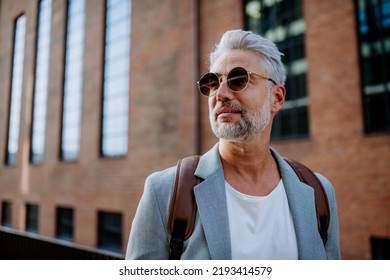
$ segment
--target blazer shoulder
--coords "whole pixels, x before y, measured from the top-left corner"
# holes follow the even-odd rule
[[[147,176],[146,181],[144,182],[152,184],[156,186],[157,185],[161,187],[167,185],[167,183],[175,181],[174,180],[174,179],[176,171],[176,166],[173,166],[166,169],[159,171],[154,172]]]
[[[150,193],[150,192],[154,193],[159,200],[163,201],[165,200],[160,198],[166,198],[164,199],[170,198],[173,191],[173,187],[176,170],[176,166],[168,168],[164,170],[158,171],[151,174],[146,178],[144,188],[144,193]]]
[[[156,172],[151,174],[146,178],[143,193],[140,199],[132,224],[128,244],[126,255],[126,259],[167,259],[169,250],[169,235],[167,229],[167,218],[172,189],[173,179],[175,172],[175,168],[169,168],[165,170]]]

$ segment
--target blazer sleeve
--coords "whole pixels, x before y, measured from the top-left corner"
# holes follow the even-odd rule
[[[336,197],[334,188],[330,182],[327,178],[320,174],[316,173],[317,177],[321,180],[327,194],[330,210],[330,222],[328,230],[328,239],[325,248],[327,254],[327,258],[331,260],[336,260],[341,259],[340,245],[339,236],[339,228],[338,215]]]
[[[168,259],[169,255],[169,235],[167,229],[167,215],[172,191],[174,171],[173,169],[168,169],[164,171],[155,173],[151,175],[146,179],[143,194],[138,205],[136,213],[132,223],[126,254],[125,258],[133,260],[159,260]]]

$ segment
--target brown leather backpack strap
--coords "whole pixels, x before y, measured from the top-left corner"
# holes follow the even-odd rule
[[[178,219],[180,220],[187,221],[186,230],[183,238],[188,239],[191,234],[192,233],[197,209],[193,189],[201,180],[195,176],[194,173],[199,161],[200,156],[191,156],[178,161],[176,173],[173,193],[170,206],[170,212],[168,222],[168,231],[172,234],[174,226],[174,221]]]
[[[200,158],[200,156],[191,156],[178,161],[173,192],[170,205],[170,211],[168,221],[168,230],[171,235],[169,255],[169,260],[179,260],[182,254],[184,241],[190,237],[193,231],[197,209],[193,188],[201,181],[194,174]]]
[[[302,164],[298,162],[289,159],[285,159],[287,163],[291,166],[301,181],[312,187],[314,189],[315,199],[315,204],[316,208],[317,216],[318,229],[324,244],[326,243],[327,239],[327,230],[329,226],[330,220],[330,212],[328,200],[326,192],[321,182],[315,174],[309,168]]]

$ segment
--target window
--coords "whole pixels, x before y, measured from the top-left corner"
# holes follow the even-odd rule
[[[305,57],[304,48],[304,40],[305,24],[302,14],[302,7],[301,0],[245,0],[245,18],[247,29],[266,37],[273,41],[284,55],[283,59],[287,73],[286,86],[287,92],[285,106],[276,116],[273,124],[273,128],[271,136],[272,140],[307,137],[309,133],[308,116],[307,108],[308,104],[306,85],[307,62]]]
[[[126,155],[128,147],[127,145],[128,141],[129,85],[130,51],[130,26],[131,4],[130,0],[107,0],[106,5],[105,57],[104,60],[104,82],[103,103],[101,152],[103,156],[108,157],[122,156]]]
[[[19,132],[21,108],[22,97],[23,79],[24,56],[26,21],[25,15],[22,15],[17,18],[15,23],[14,38],[13,56],[12,71],[11,90],[9,110],[8,137],[7,141],[6,164],[9,165],[16,165],[16,161],[18,150]]]
[[[4,226],[10,227],[11,225],[11,203],[6,201],[4,201],[2,202],[1,211],[1,225]]]
[[[61,159],[67,161],[77,160],[79,153],[82,110],[83,71],[85,24],[85,0],[69,0],[68,5],[67,30],[66,39],[65,69],[64,80],[63,112],[62,121],[62,132],[61,155]]]
[[[73,241],[73,209],[69,208],[65,208],[59,207],[57,208],[56,219],[56,236],[57,238],[69,241]]]
[[[372,259],[375,260],[390,260],[390,238],[372,237],[370,239],[372,254]]]
[[[28,204],[26,206],[26,231],[36,233],[38,232],[38,205]]]
[[[364,127],[366,132],[390,131],[390,0],[356,0],[358,24],[358,30],[360,47],[361,75],[364,112]]]
[[[51,19],[51,0],[41,0],[39,3],[39,12],[37,36],[36,57],[36,63],[34,93],[32,124],[31,144],[30,161],[33,163],[42,163],[43,159],[45,139],[46,116],[47,106],[49,65],[50,51],[50,41]]]
[[[98,214],[98,248],[108,250],[120,253],[122,249],[122,214],[118,213],[111,213],[99,211]]]

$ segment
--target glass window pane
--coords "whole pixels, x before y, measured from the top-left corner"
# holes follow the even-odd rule
[[[26,206],[26,231],[31,232],[37,233],[38,231],[38,205],[28,204]]]
[[[358,24],[357,28],[360,39],[360,48],[361,74],[364,109],[364,126],[366,132],[390,131],[390,0],[356,0]]]
[[[18,151],[19,132],[21,108],[22,96],[22,88],[24,60],[25,33],[26,29],[26,19],[25,15],[22,15],[17,18],[15,23],[14,44],[12,71],[11,89],[9,117],[8,139],[7,143],[6,164],[9,165],[15,165]]]
[[[66,44],[64,88],[63,106],[62,131],[61,158],[63,160],[77,160],[79,152],[82,109],[83,66],[84,52],[85,20],[85,0],[69,0],[68,5],[67,31]]]
[[[48,83],[50,48],[51,13],[52,0],[41,0],[39,3],[38,32],[37,37],[36,62],[34,97],[33,108],[32,125],[31,146],[30,161],[33,163],[41,163],[43,159],[45,139],[46,116],[47,106]]]
[[[68,208],[58,207],[57,210],[57,217],[56,224],[57,222],[56,229],[56,237],[60,239],[63,239],[69,241],[73,241],[73,212],[74,212],[72,208]]]
[[[99,211],[98,216],[98,246],[99,248],[108,250],[120,253],[122,250],[122,214],[118,213],[112,213]]]
[[[7,201],[3,201],[2,203],[1,210],[1,225],[4,226],[10,227],[11,225],[11,203]]]
[[[130,60],[130,26],[131,4],[130,0],[113,0],[107,1],[106,14],[107,12],[106,22],[106,36],[105,49],[104,72],[103,114],[102,121],[102,155],[110,157],[115,156],[121,156],[127,154],[128,130],[129,82]]]

